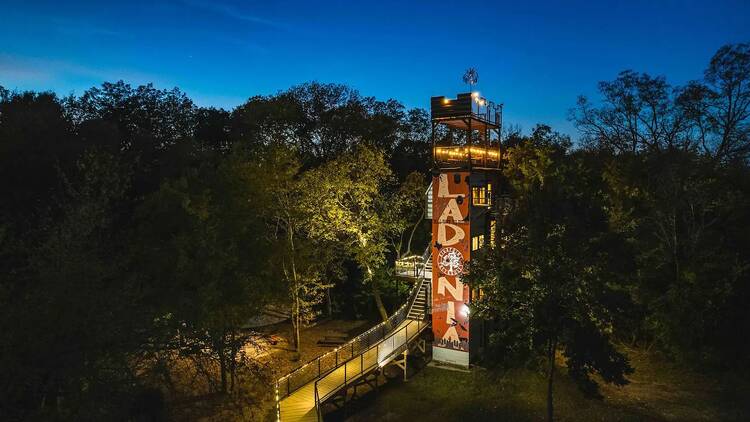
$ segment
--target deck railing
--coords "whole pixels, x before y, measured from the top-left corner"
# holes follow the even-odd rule
[[[431,245],[428,245],[422,255],[410,255],[396,260],[395,265],[395,274],[398,275],[417,279],[424,277],[427,262],[430,258],[431,250]]]

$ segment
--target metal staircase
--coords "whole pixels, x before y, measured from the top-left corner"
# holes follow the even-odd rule
[[[425,277],[418,283],[420,284],[414,301],[409,311],[407,318],[413,320],[423,319],[426,315],[430,314],[430,305],[431,301],[430,292],[430,282]]]

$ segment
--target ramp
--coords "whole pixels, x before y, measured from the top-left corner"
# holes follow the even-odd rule
[[[411,342],[416,340],[424,329],[431,324],[427,316],[430,281],[421,276],[410,292],[408,300],[385,322],[379,324],[341,346],[309,362],[287,375],[279,379],[276,384],[277,420],[287,422],[320,420],[319,405],[337,394],[336,393],[389,363],[406,350]]]

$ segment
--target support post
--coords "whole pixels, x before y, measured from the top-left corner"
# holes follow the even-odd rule
[[[404,381],[407,381],[407,364],[408,348],[408,344],[407,347],[404,351],[403,354],[403,369]]]

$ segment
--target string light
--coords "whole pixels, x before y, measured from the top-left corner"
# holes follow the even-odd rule
[[[470,154],[476,157],[486,156],[493,159],[499,159],[499,151],[478,147],[472,146],[470,147],[435,147],[435,151],[436,155],[447,157],[451,159],[467,159]]]
[[[295,374],[315,363],[320,361],[336,353],[345,347],[350,347],[355,343],[368,335],[374,331],[386,325],[387,322],[393,325],[398,317],[404,312],[407,306],[413,306],[417,296],[413,293],[421,288],[425,281],[423,278],[419,283],[415,283],[412,287],[409,294],[410,299],[399,308],[386,322],[382,322],[344,344],[310,361],[277,380],[277,393],[276,400],[278,404],[280,400],[278,393],[278,385],[289,379]],[[359,354],[365,353],[374,347],[378,347],[385,340],[392,337],[407,327],[407,325],[385,337],[379,340],[379,342]],[[353,359],[354,355],[352,353],[352,358],[328,370],[326,375],[345,365]],[[286,397],[291,396],[291,391],[288,391]],[[409,314],[403,314],[404,320]],[[313,379],[322,377],[322,373]],[[296,392],[299,388],[294,389]],[[312,381],[312,379],[304,383]],[[425,315],[424,313],[419,315]]]

